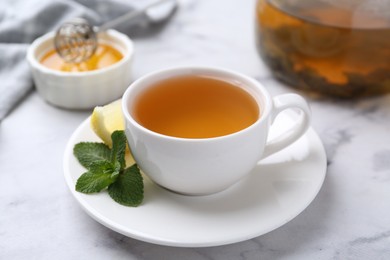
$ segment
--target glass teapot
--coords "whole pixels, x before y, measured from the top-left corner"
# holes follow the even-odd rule
[[[390,93],[390,0],[258,0],[256,7],[257,46],[261,56],[276,77],[291,86],[306,90],[333,96],[348,98]]]

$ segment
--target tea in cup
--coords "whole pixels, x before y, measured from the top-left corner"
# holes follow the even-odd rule
[[[152,73],[141,78],[130,85],[123,96],[122,107],[125,120],[125,130],[131,151],[138,165],[149,178],[159,185],[175,192],[190,195],[207,195],[227,189],[248,174],[260,160],[288,146],[304,134],[310,123],[310,108],[303,98],[295,94],[284,94],[272,98],[261,83],[242,74],[224,69],[203,67],[179,67]],[[300,115],[292,129],[287,129],[282,136],[267,142],[268,132],[273,121],[280,112],[294,107],[300,110]]]

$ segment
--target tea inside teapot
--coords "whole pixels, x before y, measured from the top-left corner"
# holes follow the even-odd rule
[[[337,0],[258,0],[256,13],[257,23],[257,44],[260,54],[276,76],[276,77],[293,86],[299,88],[340,97],[352,97],[377,94],[390,92],[390,8],[390,0],[373,1],[361,0]]]

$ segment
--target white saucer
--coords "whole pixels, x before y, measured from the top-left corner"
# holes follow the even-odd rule
[[[78,162],[73,155],[73,146],[77,143],[83,141],[100,141],[90,128],[89,118],[78,127],[68,142],[64,157],[64,172],[66,181],[73,195],[90,216],[105,226],[126,236],[152,243],[171,246],[194,247],[214,246],[238,242],[256,237],[271,231],[287,223],[304,210],[313,200],[322,186],[326,172],[326,157],[322,142],[311,127],[303,137],[286,149],[263,160],[249,176],[227,190],[214,195],[194,197],[175,194],[156,185],[148,179],[144,178],[145,188],[145,196],[144,201],[139,207],[133,208],[119,205],[110,198],[107,192],[91,195],[86,195],[75,191],[75,183],[77,179],[85,170]],[[292,115],[281,115],[271,130],[273,136],[281,129],[292,122]]]

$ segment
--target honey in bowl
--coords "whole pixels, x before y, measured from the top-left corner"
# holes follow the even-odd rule
[[[40,63],[46,67],[52,69],[65,72],[83,72],[96,70],[104,68],[109,66],[121,60],[123,57],[122,53],[113,47],[109,45],[105,44],[99,44],[94,54],[91,58],[86,61],[77,64],[73,63],[66,63],[57,53],[54,49],[48,52],[41,58]]]
[[[260,116],[260,109],[254,97],[246,91],[232,82],[216,78],[198,75],[186,75],[166,79],[153,84],[141,92],[136,98],[134,104],[129,104],[129,110],[138,123],[148,129],[158,133],[174,137],[189,138],[211,138],[230,134],[241,130],[248,127],[258,120]]]

